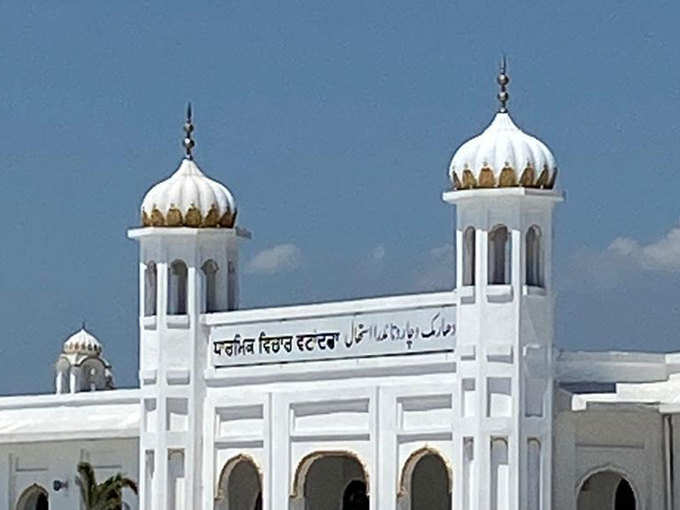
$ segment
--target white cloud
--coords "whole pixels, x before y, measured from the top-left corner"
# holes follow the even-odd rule
[[[421,291],[429,291],[451,289],[455,286],[455,253],[453,244],[449,243],[436,247],[431,249],[423,267],[415,274],[414,290]]]
[[[274,246],[259,252],[250,260],[246,266],[246,272],[253,274],[274,274],[292,271],[299,267],[301,259],[301,250],[294,244],[287,243]]]
[[[375,261],[381,261],[384,259],[386,252],[384,245],[380,244],[373,249],[371,253],[371,258]]]
[[[449,243],[444,245],[430,250],[430,255],[434,260],[442,263],[451,264],[455,264],[454,255],[454,249],[453,244]]]
[[[616,257],[626,258],[641,268],[646,270],[659,271],[680,272],[680,226],[675,226],[660,239],[645,245],[631,238],[624,237],[615,239],[606,250]]]
[[[660,275],[671,273],[680,274],[680,226],[674,226],[662,238],[646,244],[629,237],[616,238],[604,250],[596,251],[585,248],[577,250],[568,257],[565,271],[556,265],[554,276],[559,282],[561,288],[568,290],[581,290],[591,288],[610,290],[639,285],[645,278],[644,274],[653,273]]]

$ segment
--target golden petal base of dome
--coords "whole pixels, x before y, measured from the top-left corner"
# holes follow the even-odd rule
[[[179,227],[202,228],[234,228],[236,217],[236,211],[233,212],[227,211],[220,217],[219,212],[216,206],[212,206],[204,218],[198,208],[191,206],[185,214],[175,207],[170,208],[165,216],[159,209],[154,208],[149,215],[146,211],[142,211],[141,220],[142,226],[147,227]]]
[[[487,167],[481,169],[477,179],[472,171],[468,169],[464,170],[461,177],[455,171],[451,173],[452,182],[455,190],[478,189],[519,187],[552,190],[555,184],[558,169],[554,169],[551,175],[548,169],[544,168],[537,179],[534,167],[529,166],[525,168],[518,181],[517,175],[514,169],[510,167],[504,167],[497,180],[491,168]]]

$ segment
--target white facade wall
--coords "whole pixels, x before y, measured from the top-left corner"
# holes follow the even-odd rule
[[[584,412],[563,411],[556,416],[554,427],[555,432],[553,496],[555,510],[575,509],[579,491],[590,476],[600,472],[611,471],[624,476],[636,493],[639,510],[666,508],[666,488],[663,428],[664,417],[653,408],[631,405],[624,409],[594,409]]]
[[[402,469],[415,452],[425,449],[438,453],[453,470],[454,447],[452,440],[454,426],[459,420],[455,406],[457,385],[452,354],[440,353],[396,358],[379,362],[372,360],[332,361],[316,363],[316,367],[290,367],[284,377],[274,373],[281,370],[252,371],[239,376],[239,383],[230,376],[228,381],[214,380],[215,387],[208,389],[205,411],[205,450],[215,461],[207,465],[206,478],[212,482],[206,486],[204,505],[209,505],[215,494],[222,468],[231,459],[244,453],[253,458],[263,473],[263,508],[297,508],[295,499],[303,497],[304,487],[295,484],[305,459],[316,453],[345,453],[358,459],[367,476],[372,508],[397,509]],[[222,386],[230,381],[232,388]]]
[[[0,445],[0,483],[3,488],[0,504],[0,510],[14,510],[17,501],[24,491],[35,485],[42,487],[48,494],[49,508],[55,510],[71,510],[80,506],[80,492],[75,483],[75,471],[79,461],[88,461],[93,465],[98,483],[119,472],[124,473],[136,480],[138,471],[138,440],[134,439],[124,439],[53,441],[41,441],[26,443],[7,443]],[[125,489],[123,499],[131,510],[139,508],[136,496]],[[66,481],[68,486],[57,491],[52,487],[55,480]]]

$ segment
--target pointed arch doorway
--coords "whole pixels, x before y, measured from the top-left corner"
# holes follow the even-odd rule
[[[294,510],[369,510],[369,495],[368,478],[364,465],[356,455],[348,452],[334,451],[318,452],[309,455],[300,461],[295,476],[290,508]]]
[[[577,510],[599,510],[603,509],[614,510],[638,510],[637,499],[635,489],[626,477],[617,471],[613,470],[603,470],[590,475],[581,485],[578,493],[577,504]]]
[[[227,462],[220,475],[214,507],[215,510],[262,510],[262,476],[259,468],[254,459],[247,455],[238,455]]]
[[[17,501],[16,510],[49,510],[49,500],[47,491],[42,487],[36,484],[34,484],[23,491]]]

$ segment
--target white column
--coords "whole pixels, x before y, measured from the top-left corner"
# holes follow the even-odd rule
[[[69,381],[70,393],[76,393],[79,391],[80,383],[80,367],[73,366],[70,370]]]
[[[60,394],[64,392],[63,385],[63,373],[59,370],[56,375],[55,382],[56,394]]]

